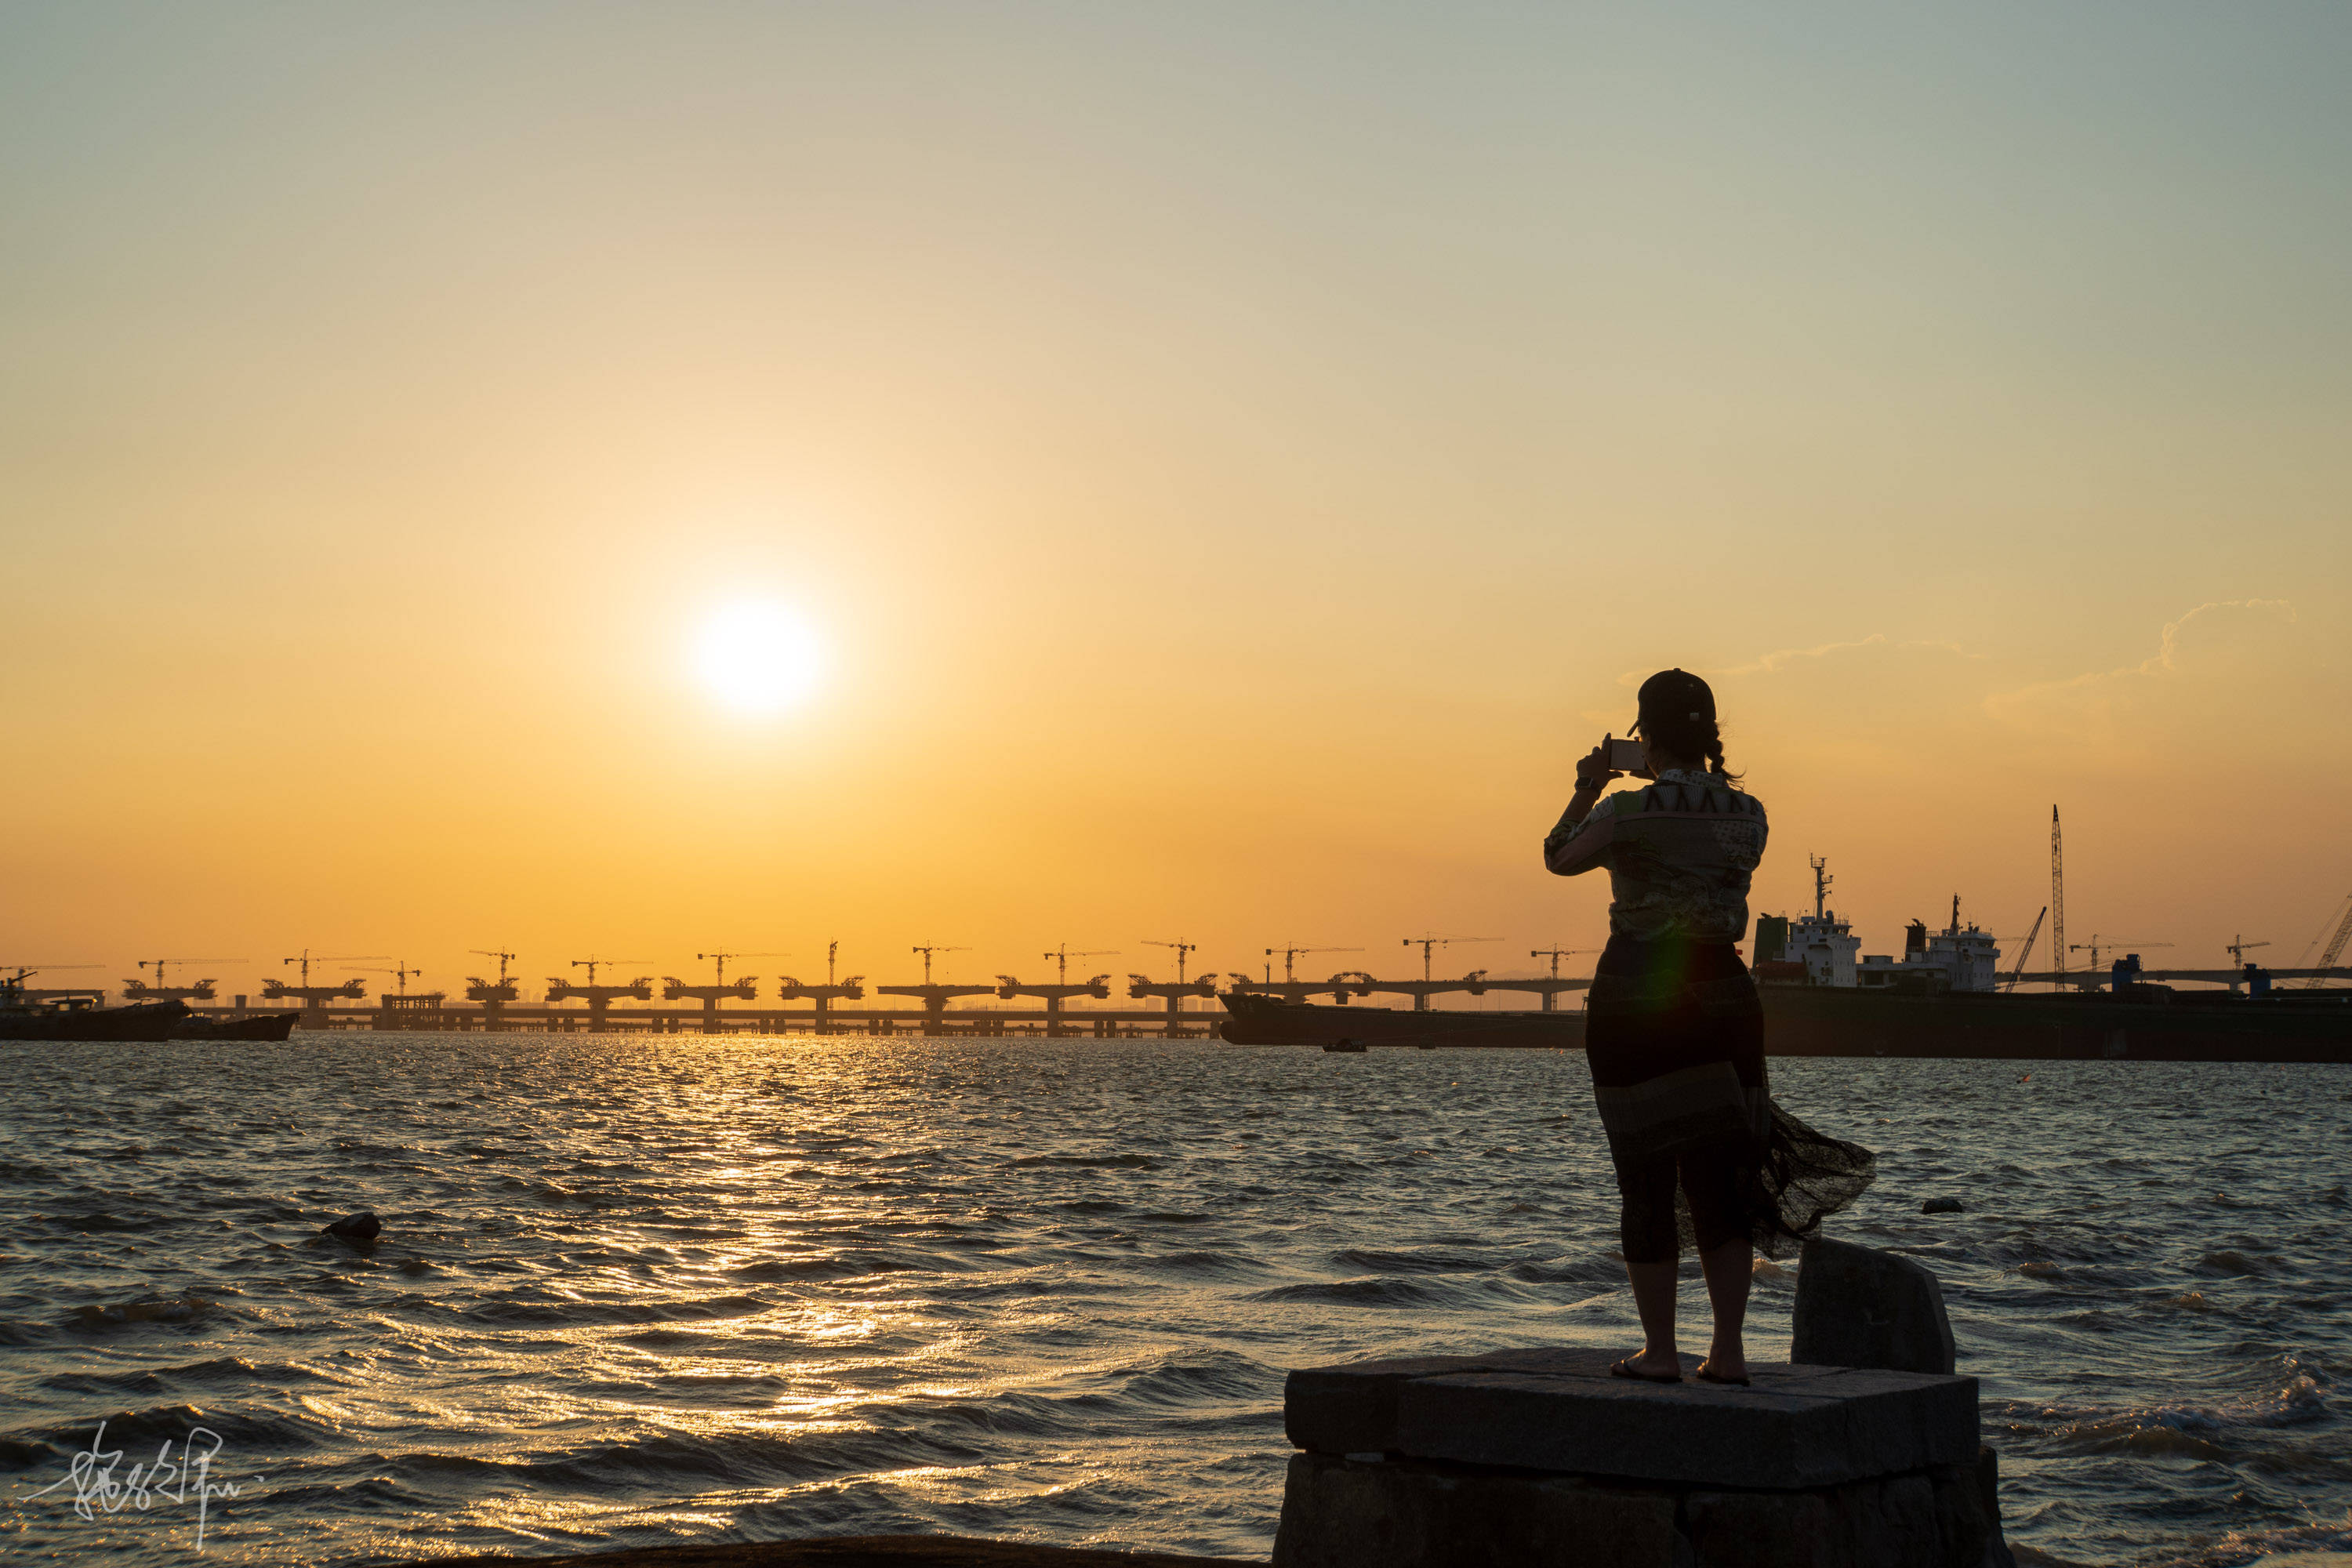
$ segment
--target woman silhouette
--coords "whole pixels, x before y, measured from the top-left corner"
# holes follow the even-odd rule
[[[1645,749],[1644,788],[1602,796],[1613,778],[1608,737],[1579,763],[1576,795],[1544,845],[1547,868],[1567,877],[1606,866],[1612,882],[1612,932],[1587,1000],[1587,1056],[1622,1196],[1621,1242],[1646,1343],[1611,1369],[1620,1376],[1680,1382],[1675,1321],[1679,1254],[1685,1238],[1695,1243],[1714,1312],[1714,1337],[1696,1376],[1715,1383],[1748,1383],[1742,1335],[1755,1249],[1809,1236],[1869,1183],[1873,1155],[1815,1132],[1771,1103],[1765,1066],[1763,1011],[1738,947],[1748,930],[1748,890],[1769,837],[1764,808],[1727,769],[1712,691],[1701,678],[1675,668],[1655,674],[1640,688],[1635,731]]]

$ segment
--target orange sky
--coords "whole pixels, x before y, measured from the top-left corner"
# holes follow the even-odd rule
[[[2352,25],[2338,12],[1984,8],[1904,17],[1809,7],[1580,12],[1024,6],[47,10],[1,18],[0,648],[9,677],[0,957],[103,964],[188,954],[241,991],[299,949],[402,955],[454,988],[477,946],[518,948],[530,977],[596,952],[681,975],[711,946],[790,950],[756,971],[820,973],[827,939],[869,978],[910,978],[912,942],[962,943],[958,976],[1034,973],[1052,944],[1124,950],[1101,968],[1169,967],[1143,938],[1190,938],[1223,970],[1285,940],[1366,949],[1328,964],[1401,970],[1407,934],[1497,936],[1453,963],[1525,971],[1529,947],[1599,944],[1602,888],[1546,878],[1537,858],[1576,753],[1632,717],[1632,684],[1664,664],[1706,671],[1773,829],[1757,907],[1795,908],[1823,853],[1870,952],[1958,892],[1992,930],[2021,932],[2045,900],[2048,809],[2067,814],[2070,934],[2168,941],[2202,963],[2236,931],[2289,963],[2352,887],[2352,846],[2332,802],[2345,756],[2352,113],[2333,76]],[[742,600],[796,607],[828,649],[814,697],[772,720],[729,712],[688,668],[698,627]]]

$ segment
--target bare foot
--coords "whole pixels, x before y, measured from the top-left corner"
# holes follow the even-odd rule
[[[1748,1384],[1750,1379],[1742,1347],[1727,1350],[1715,1349],[1697,1369],[1696,1375],[1706,1381],[1741,1384]]]
[[[1622,1374],[1645,1380],[1664,1382],[1681,1380],[1682,1371],[1677,1354],[1654,1352],[1646,1350],[1624,1359],[1616,1364],[1625,1370]]]

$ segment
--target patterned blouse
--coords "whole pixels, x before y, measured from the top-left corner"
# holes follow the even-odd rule
[[[1764,809],[1756,798],[1733,788],[1720,774],[1669,768],[1644,787],[1606,795],[1580,824],[1562,819],[1544,841],[1545,864],[1555,875],[1574,876],[1605,865],[1612,879],[1612,933],[1646,942],[1670,936],[1707,942],[1739,942],[1748,935],[1749,881],[1766,844],[1768,827]]]

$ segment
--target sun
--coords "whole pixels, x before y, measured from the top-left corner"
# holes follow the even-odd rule
[[[716,610],[701,626],[693,643],[691,667],[711,696],[727,708],[750,716],[774,715],[801,704],[814,691],[824,671],[824,649],[815,631],[799,615],[779,605],[743,602]]]

